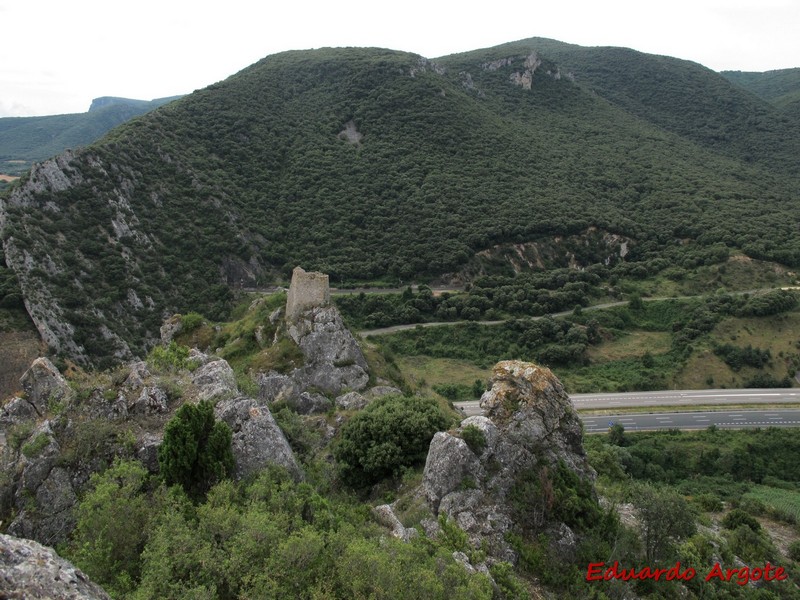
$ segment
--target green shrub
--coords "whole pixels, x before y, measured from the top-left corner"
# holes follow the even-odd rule
[[[168,346],[157,346],[153,348],[147,358],[147,362],[150,367],[158,371],[176,371],[192,367],[188,358],[189,354],[189,348],[178,344],[172,340]]]
[[[450,423],[434,400],[416,397],[385,396],[375,401],[355,416],[342,427],[339,440],[334,447],[333,453],[339,464],[342,477],[348,484],[358,487],[373,484],[386,477],[399,475],[403,467],[424,463],[431,439],[436,432],[446,429]]]
[[[710,493],[702,493],[695,497],[694,501],[702,510],[710,512],[717,512],[723,509],[721,500],[717,495]]]
[[[110,591],[121,595],[132,590],[133,582],[138,579],[141,565],[140,556],[148,537],[148,524],[152,515],[157,513],[144,492],[148,477],[147,471],[138,461],[117,459],[111,467],[101,474],[95,472],[90,479],[90,489],[77,509],[77,523],[68,552],[70,558],[94,580]]]
[[[789,544],[788,549],[788,555],[792,560],[800,562],[800,540],[796,540]]]
[[[15,450],[19,450],[24,442],[26,441],[33,431],[33,423],[26,421],[24,421],[11,427],[7,435],[8,444]]]
[[[482,453],[487,443],[484,432],[480,428],[475,425],[470,424],[463,428],[461,432],[461,436],[464,440],[472,452],[479,456]]]
[[[203,316],[198,313],[194,312],[190,312],[186,314],[181,316],[181,333],[188,333],[198,328],[203,322]]]
[[[179,408],[175,415],[166,425],[163,442],[158,450],[158,460],[162,477],[168,485],[180,484],[191,497],[199,498],[212,486],[233,472],[234,462],[231,447],[232,434],[226,423],[215,420],[211,403],[204,400],[197,405],[185,404]]]
[[[40,454],[50,443],[50,437],[44,433],[40,433],[31,441],[22,446],[22,453],[29,458],[34,458]]]
[[[735,530],[741,526],[745,525],[755,532],[759,531],[761,527],[758,521],[753,517],[740,508],[736,508],[729,512],[722,520],[723,527],[731,530]]]

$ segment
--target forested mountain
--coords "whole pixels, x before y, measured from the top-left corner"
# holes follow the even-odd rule
[[[565,251],[528,266],[541,268],[563,259],[575,267],[623,260],[653,271],[713,249],[735,248],[752,257],[800,266],[798,119],[698,64],[616,48],[582,48],[539,38],[433,60],[402,52],[353,48],[287,52],[267,57],[235,75],[123,125],[92,146],[37,166],[0,203],[6,260],[19,279],[30,313],[50,347],[80,359],[141,354],[167,312],[195,310],[216,318],[228,311],[231,288],[283,281],[295,264],[329,273],[333,283],[379,280],[400,282],[457,276],[491,267],[480,262],[495,249],[566,243]],[[588,243],[588,233],[613,245]]]
[[[0,118],[0,173],[16,175],[28,170],[34,162],[41,161],[60,153],[65,149],[88,145],[101,137],[112,128],[136,116],[143,114],[177,98],[177,96],[149,101],[112,97],[103,97],[94,99],[88,112],[82,113],[34,117],[12,117]]]
[[[762,72],[723,71],[721,74],[730,81],[739,86],[748,90],[778,107],[782,107],[800,101],[800,68],[792,68]]]

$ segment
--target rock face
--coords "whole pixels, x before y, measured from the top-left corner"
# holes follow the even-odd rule
[[[66,541],[75,524],[75,507],[92,473],[102,470],[117,457],[140,460],[152,474],[159,472],[157,450],[163,439],[163,427],[179,405],[167,390],[180,389],[186,402],[206,400],[216,402],[216,415],[231,427],[233,452],[237,477],[246,477],[270,465],[283,466],[298,480],[303,474],[284,435],[275,422],[265,402],[242,396],[237,387],[234,373],[226,361],[194,351],[191,359],[201,366],[192,373],[184,371],[167,376],[151,374],[145,362],[131,364],[128,373],[115,384],[89,389],[81,402],[49,359],[36,359],[22,379],[25,394],[12,399],[0,408],[0,521],[6,521],[9,533],[50,545]],[[320,395],[318,400],[328,406],[331,401]]]
[[[55,598],[67,600],[110,600],[110,596],[98,585],[90,581],[86,575],[70,563],[57,555],[55,551],[36,542],[0,534],[0,597],[11,599],[50,599]]]
[[[192,382],[198,387],[198,399],[205,400],[218,399],[237,394],[238,392],[234,371],[226,361],[222,359],[213,359],[206,362],[193,373]]]
[[[62,401],[72,392],[64,378],[48,358],[37,358],[23,375],[20,382],[27,399],[39,415],[45,414],[49,403]]]
[[[297,479],[302,479],[302,472],[285,437],[266,406],[261,405],[255,400],[245,397],[238,397],[218,403],[215,409],[215,416],[228,424],[232,432],[232,446],[236,467],[236,478],[243,478],[256,473],[271,465],[277,465],[285,468]]]
[[[528,470],[554,467],[561,463],[581,477],[594,481],[595,473],[588,464],[582,445],[582,431],[579,419],[559,380],[548,369],[520,361],[504,361],[495,365],[491,389],[483,394],[481,404],[488,416],[466,418],[455,433],[438,432],[431,442],[423,477],[423,491],[433,511],[453,518],[470,536],[475,544],[488,540],[490,554],[504,560],[515,561],[516,556],[505,540],[505,533],[514,527],[514,513],[509,501],[509,495],[519,475]],[[485,442],[482,448],[474,444],[472,449],[462,437],[467,426],[479,429]],[[572,533],[564,523],[547,523],[542,526],[557,531],[559,539],[571,539]]]
[[[287,299],[285,323],[285,333],[301,350],[305,358],[305,364],[288,375],[272,372],[261,375],[259,397],[270,402],[284,400],[297,411],[303,414],[324,412],[333,405],[323,396],[336,397],[351,391],[360,391],[366,388],[369,380],[367,363],[355,339],[344,324],[336,307],[331,305],[328,284],[328,276],[321,273],[308,273],[297,267],[294,271]]]
[[[359,391],[365,388],[369,380],[367,363],[356,341],[345,326],[337,309],[333,306],[313,308],[304,312],[294,322],[288,322],[288,334],[298,345],[306,357],[306,364],[294,373],[294,378],[303,384],[304,388],[313,387],[323,392],[338,395],[349,390]]]

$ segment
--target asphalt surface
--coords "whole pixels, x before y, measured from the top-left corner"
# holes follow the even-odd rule
[[[587,433],[596,433],[605,432],[616,423],[622,424],[626,431],[669,429],[675,428],[684,430],[705,429],[713,424],[722,429],[764,428],[769,427],[800,427],[800,409],[774,410],[732,410],[701,412],[678,412],[654,414],[629,414],[596,416],[580,415]]]
[[[800,390],[794,388],[774,389],[687,390],[622,393],[578,394],[570,396],[578,410],[648,408],[648,413],[625,413],[606,415],[581,415],[587,433],[605,432],[614,423],[621,423],[626,430],[683,429],[704,429],[713,424],[720,428],[800,427],[800,409],[775,409],[774,404],[800,403]],[[726,404],[743,405],[768,404],[771,408],[757,409],[735,409],[707,411],[691,409],[695,407]],[[478,401],[454,403],[469,416],[483,414]],[[669,406],[685,406],[686,411],[670,412],[660,409]]]
[[[577,410],[660,406],[698,406],[735,404],[739,405],[760,404],[800,403],[800,389],[794,388],[770,389],[735,389],[689,390],[619,393],[575,394],[570,396]]]

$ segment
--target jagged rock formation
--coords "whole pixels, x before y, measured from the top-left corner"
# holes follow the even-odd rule
[[[305,357],[305,364],[287,375],[274,372],[262,374],[259,379],[261,398],[271,402],[283,400],[301,414],[312,414],[326,411],[333,405],[326,395],[336,397],[351,391],[365,390],[369,380],[368,365],[355,339],[343,323],[341,316],[335,306],[331,305],[327,274],[309,273],[298,267],[294,271],[288,295],[285,316],[285,333],[300,349]]]
[[[423,490],[434,513],[447,515],[455,520],[478,547],[482,539],[488,542],[489,553],[504,560],[515,560],[515,554],[505,540],[505,534],[515,526],[509,495],[520,474],[531,469],[551,468],[562,463],[579,476],[593,481],[595,474],[587,461],[582,445],[582,431],[579,419],[559,380],[548,369],[520,361],[504,361],[495,365],[491,389],[480,399],[487,416],[471,417],[463,421],[456,432],[437,432],[431,443],[423,477]],[[564,523],[542,523],[542,528],[550,533],[555,543],[574,541],[574,535]],[[461,435],[469,425],[482,431],[485,443],[482,448],[471,448]]]
[[[86,575],[69,562],[58,556],[54,550],[33,541],[0,534],[0,598],[25,600],[58,598],[60,600],[110,600],[110,596],[98,585],[90,581]]]
[[[283,466],[296,479],[301,479],[303,475],[288,442],[272,416],[268,407],[253,399],[241,396],[220,402],[215,409],[215,416],[228,424],[232,432],[232,446],[236,467],[236,478],[243,478],[255,474],[271,465]]]
[[[14,397],[0,409],[0,521],[14,515],[8,526],[9,533],[51,545],[65,541],[75,524],[74,508],[92,473],[102,470],[117,457],[137,459],[152,473],[159,472],[157,450],[163,439],[163,427],[182,402],[176,402],[176,390],[180,390],[183,402],[216,401],[216,417],[225,421],[232,430],[232,445],[237,477],[246,477],[272,465],[284,467],[298,480],[303,474],[286,439],[264,402],[240,395],[232,369],[226,361],[193,350],[190,358],[197,367],[193,373],[184,371],[167,375],[151,372],[146,363],[137,362],[120,371],[119,383],[109,380],[79,398],[53,364],[46,358],[36,359],[21,380],[25,394]]]

